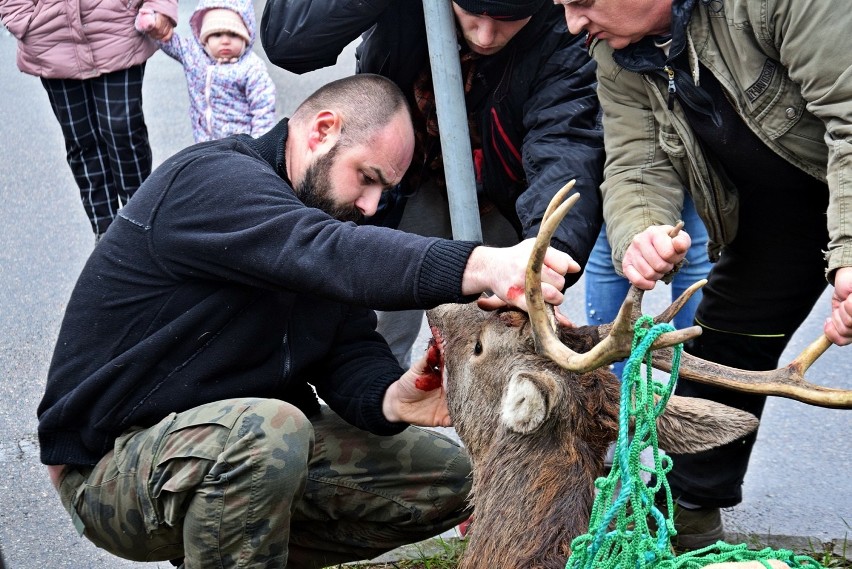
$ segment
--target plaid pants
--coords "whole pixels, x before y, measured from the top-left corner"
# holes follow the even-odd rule
[[[466,499],[471,486],[469,457],[459,444],[435,431],[411,427],[396,436],[376,436],[349,425],[327,407],[309,419],[293,406],[277,400],[244,398],[219,401],[168,416],[151,428],[130,430],[117,439],[114,448],[93,468],[69,468],[59,485],[60,498],[79,532],[98,546],[127,559],[150,561],[184,558],[184,569],[242,568],[247,569],[315,569],[349,561],[372,558],[403,544],[415,542],[448,530],[469,516]]]
[[[42,83],[48,95],[52,109],[61,127],[66,145],[67,160],[80,191],[82,202],[97,239],[104,233],[115,217],[120,206],[127,202],[152,170],[152,155],[142,108],[142,86],[145,64],[122,70],[83,80],[71,79],[42,79]]]

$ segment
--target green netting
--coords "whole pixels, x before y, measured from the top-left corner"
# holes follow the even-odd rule
[[[676,569],[697,569],[713,563],[732,561],[759,561],[769,569],[768,559],[777,559],[792,567],[814,569],[822,567],[814,558],[781,549],[749,550],[745,544],[733,545],[720,541],[711,546],[679,555],[673,553],[670,537],[675,534],[671,493],[666,477],[672,466],[671,457],[660,453],[657,442],[656,419],[667,403],[677,379],[682,346],[675,346],[670,380],[665,384],[654,380],[652,376],[650,345],[661,334],[674,329],[670,324],[653,325],[653,318],[644,315],[636,324],[631,356],[627,361],[622,378],[619,429],[612,467],[607,477],[597,479],[595,483],[598,493],[593,505],[588,533],[575,538],[572,543],[572,554],[565,569]],[[654,498],[660,491],[665,498],[667,517],[655,504]],[[639,455],[647,448],[651,449],[653,465],[643,465]],[[652,485],[645,484],[642,472],[651,475]],[[635,426],[632,438],[628,429],[632,417]]]

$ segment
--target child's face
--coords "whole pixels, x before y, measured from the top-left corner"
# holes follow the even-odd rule
[[[243,38],[235,34],[229,32],[213,33],[207,39],[207,47],[212,57],[216,59],[230,59],[239,57],[242,53],[246,43]]]

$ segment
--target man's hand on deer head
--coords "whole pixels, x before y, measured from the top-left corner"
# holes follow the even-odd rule
[[[447,405],[446,392],[443,386],[441,356],[437,346],[431,343],[425,356],[418,361],[394,383],[389,386],[383,401],[383,412],[386,419],[393,422],[406,422],[410,424],[429,427],[441,426],[448,427],[452,425]]]
[[[478,301],[481,308],[488,310],[498,308],[507,304],[527,311],[525,295],[525,279],[526,269],[535,240],[531,238],[507,248],[477,247],[472,253],[468,261],[462,284],[462,292],[467,295],[487,291],[493,292],[493,296]],[[565,274],[580,271],[580,266],[567,254],[551,247],[546,251],[542,273],[542,288],[544,300],[549,304],[558,305],[564,301]]]
[[[831,314],[824,324],[824,333],[832,342],[838,345],[847,345],[852,343],[852,267],[844,267],[836,270],[834,281],[834,289],[831,300],[832,308]]]
[[[674,226],[662,225],[651,227],[636,235],[625,253],[622,263],[623,274],[632,284],[643,290],[651,290],[657,281],[661,279],[683,260],[691,243],[691,239],[685,231],[678,231],[674,237],[669,235],[674,231]]]

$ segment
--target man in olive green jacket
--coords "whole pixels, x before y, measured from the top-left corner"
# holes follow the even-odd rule
[[[681,261],[689,245],[689,226],[673,238],[668,235],[679,216],[685,191],[690,193],[710,235],[709,251],[715,263],[695,318],[704,332],[687,350],[712,361],[753,370],[777,368],[779,355],[829,283],[835,288],[823,330],[831,341],[841,346],[852,342],[852,73],[852,13],[831,0],[557,0],[564,5],[570,33],[588,32],[590,50],[598,65],[598,95],[603,108],[606,160],[602,202],[615,267],[639,288],[648,289]],[[681,509],[676,546],[692,548],[711,544],[723,536],[719,507],[734,506],[742,500],[742,485],[755,435],[705,454],[674,457],[675,467],[668,478]],[[766,397],[740,394],[681,380],[678,393],[718,400],[760,415]]]

